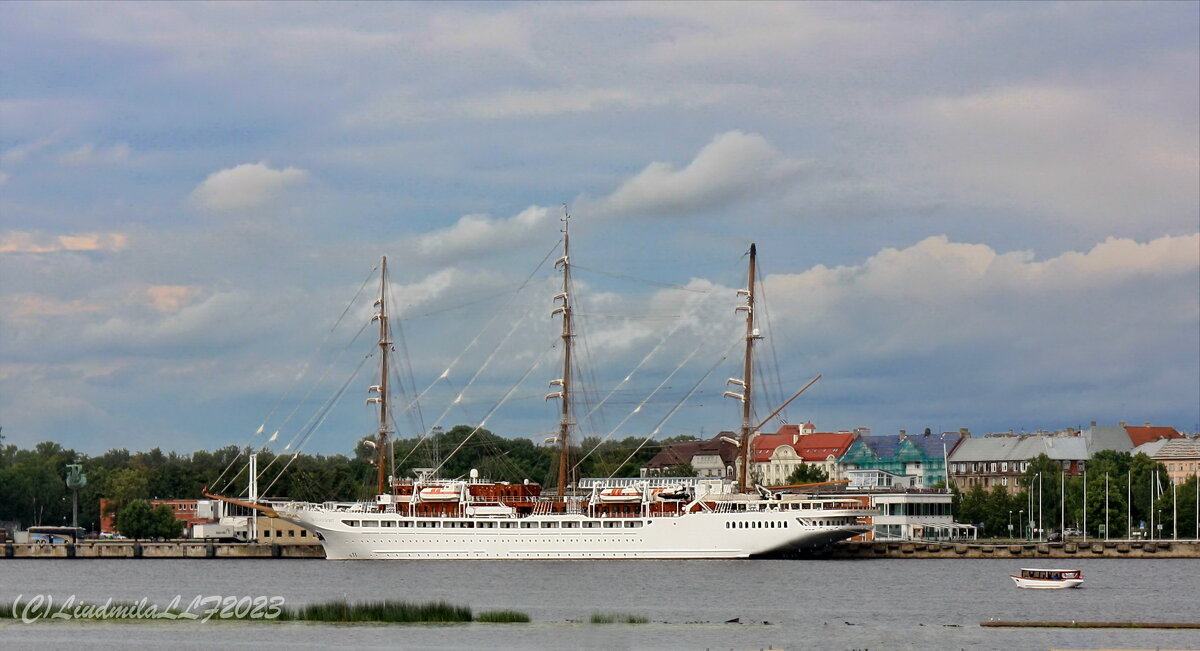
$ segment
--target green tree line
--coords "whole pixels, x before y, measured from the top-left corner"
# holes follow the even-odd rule
[[[164,452],[158,447],[141,453],[117,448],[94,457],[47,441],[26,449],[0,443],[0,521],[17,521],[24,526],[71,524],[71,493],[65,483],[67,464],[80,463],[89,482],[79,492],[79,525],[94,531],[99,528],[101,498],[107,499],[114,515],[135,500],[200,498],[204,488],[230,495],[246,495],[248,480],[248,454],[236,446],[190,453]],[[473,467],[484,477],[501,481],[521,482],[526,479],[551,486],[556,480],[558,450],[553,446],[540,446],[525,438],[510,439],[468,426],[459,426],[423,439],[397,438],[391,445],[396,477],[412,477],[414,469],[441,466],[439,474],[446,478],[465,477]],[[310,501],[371,499],[376,486],[375,450],[361,441],[349,454],[321,455],[280,455],[264,450],[259,450],[260,492],[265,496]],[[605,442],[587,437],[571,449],[571,477],[633,477],[666,444],[692,437],[679,437],[645,443],[641,436]]]
[[[1013,536],[1019,538],[1026,536],[1030,520],[1037,528],[1039,520],[1047,531],[1058,529],[1061,521],[1067,527],[1086,531],[1089,536],[1102,537],[1107,515],[1108,537],[1127,538],[1143,524],[1162,524],[1162,537],[1170,537],[1177,523],[1179,536],[1190,538],[1195,535],[1197,477],[1193,477],[1175,488],[1175,502],[1173,506],[1171,483],[1164,466],[1145,455],[1107,450],[1098,452],[1086,464],[1086,474],[1064,476],[1060,464],[1043,454],[1031,461],[1028,469],[1019,479],[1020,491],[1011,494],[1005,486],[995,486],[990,491],[978,485],[965,492],[955,491],[953,509],[956,522],[982,525],[982,537],[1008,537],[1008,523],[1013,523]],[[1086,478],[1086,505],[1084,500]]]

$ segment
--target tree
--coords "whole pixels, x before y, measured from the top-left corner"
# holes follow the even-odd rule
[[[689,463],[681,463],[666,469],[662,472],[662,476],[671,477],[692,477],[696,476],[696,472],[693,466]]]
[[[816,483],[828,481],[829,477],[827,472],[817,465],[810,465],[803,462],[788,476],[786,482],[789,484],[799,484]]]
[[[141,468],[120,468],[109,474],[106,481],[105,495],[109,501],[110,512],[119,513],[124,506],[135,500],[143,500],[149,497],[149,479],[145,470]]]
[[[129,502],[118,511],[115,526],[118,532],[128,538],[137,539],[155,537],[157,530],[156,523],[150,506],[145,500],[136,499]]]
[[[152,535],[156,537],[169,539],[180,538],[182,535],[184,523],[176,519],[171,508],[166,505],[159,505],[153,509],[150,519],[152,526]]]

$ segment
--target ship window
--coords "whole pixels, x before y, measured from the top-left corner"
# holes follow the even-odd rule
[[[600,523],[596,521],[584,521],[582,524],[583,528],[595,528],[599,527]]]
[[[515,528],[517,524],[518,523],[510,522],[503,522],[501,523],[500,524],[501,528]]]
[[[493,528],[495,527],[495,523],[491,522],[481,522],[476,525],[480,528]]]
[[[385,520],[380,523],[382,527],[393,527],[397,526],[395,521]]]
[[[363,521],[362,524],[363,527],[379,527],[379,522],[377,521]]]
[[[559,523],[555,522],[541,522],[540,524],[541,528],[557,528]]]
[[[411,527],[412,525],[412,521],[398,521],[397,524],[400,527]]]
[[[628,521],[624,524],[626,528],[638,528],[644,525],[642,521]]]
[[[355,520],[343,520],[342,523],[348,526],[355,527],[359,526],[359,522]]]
[[[579,524],[578,522],[564,522],[560,524],[564,528],[576,528],[580,525]]]
[[[470,521],[463,521],[465,522],[460,522],[459,525],[462,528],[473,528],[475,527],[475,523]]]
[[[621,526],[620,522],[609,521],[603,523],[604,528],[617,528]]]
[[[521,522],[520,524],[521,528],[535,528],[537,527],[537,523],[535,522]]]

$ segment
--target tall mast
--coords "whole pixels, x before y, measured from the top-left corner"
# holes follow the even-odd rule
[[[386,308],[387,270],[387,260],[385,255],[381,262],[381,275],[379,299],[374,303],[378,310],[371,320],[379,320],[379,339],[378,344],[381,350],[380,383],[370,388],[374,391],[378,391],[378,396],[367,401],[379,403],[379,427],[377,443],[377,469],[378,473],[377,494],[381,495],[388,492],[387,482],[388,451],[387,440],[389,432],[388,398],[389,364],[389,357],[392,343],[389,338],[388,318]]]
[[[561,413],[558,440],[560,449],[557,482],[557,494],[559,498],[565,497],[568,466],[570,422],[572,362],[572,312],[569,294],[570,282],[569,241],[569,215],[564,206],[563,227],[563,256],[556,261],[555,266],[561,266],[563,277],[562,291],[553,299],[562,303],[552,311],[551,315],[562,314],[563,364],[561,378],[550,382],[551,386],[558,385],[561,390],[546,397],[557,397],[561,399]]]
[[[739,486],[742,491],[748,490],[749,476],[748,464],[750,459],[749,450],[753,433],[753,426],[751,422],[753,363],[753,344],[758,335],[754,327],[754,310],[756,267],[756,246],[752,243],[750,247],[747,289],[737,291],[747,297],[747,304],[736,309],[746,311],[746,328],[743,377],[740,383],[743,391],[740,397],[742,404],[742,419],[740,445],[741,466],[739,476]]]

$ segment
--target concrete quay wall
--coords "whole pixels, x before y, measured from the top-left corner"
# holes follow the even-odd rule
[[[978,543],[915,542],[841,542],[819,554],[825,557],[844,559],[875,558],[919,558],[926,559],[949,558],[968,559],[993,558],[1200,558],[1200,541],[1083,541],[1000,544]]]
[[[0,559],[9,558],[135,559],[140,558],[174,559],[189,558],[303,558],[324,559],[324,551],[320,544],[255,544],[196,541],[88,541],[74,544],[28,544],[6,543],[0,546]]]

